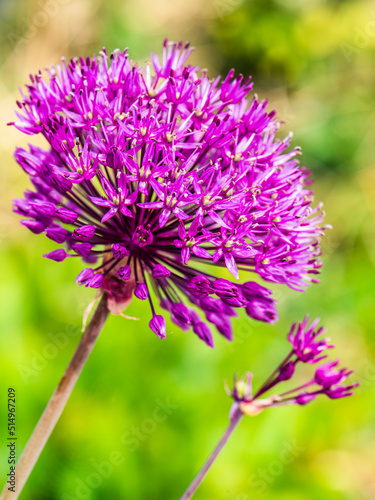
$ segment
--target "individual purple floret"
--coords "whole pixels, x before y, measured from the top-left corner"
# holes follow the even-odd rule
[[[34,189],[26,191],[25,198],[14,201],[14,210],[23,217],[22,224],[37,234],[41,233],[65,248],[49,252],[44,256],[58,262],[74,256],[81,256],[88,266],[75,281],[87,287],[99,288],[107,293],[109,310],[119,314],[134,296],[150,302],[152,315],[150,327],[160,337],[165,337],[165,325],[155,310],[149,290],[152,285],[160,305],[182,329],[192,330],[209,345],[214,345],[206,320],[228,339],[232,338],[230,318],[236,314],[234,308],[243,308],[251,318],[272,323],[277,320],[277,312],[270,291],[254,282],[239,284],[217,278],[219,268],[225,268],[238,280],[240,270],[254,272],[263,279],[301,290],[319,274],[319,240],[323,233],[321,204],[313,208],[309,172],[298,164],[299,148],[288,150],[291,134],[281,141],[275,137],[279,126],[274,111],[266,112],[267,101],[259,102],[256,96],[248,97],[253,84],[231,70],[224,79],[209,79],[205,70],[185,64],[192,50],[188,45],[165,42],[161,61],[155,54],[143,69],[132,62],[125,51],[115,50],[109,58],[105,49],[93,58],[76,58],[33,76],[18,104],[16,128],[29,135],[41,134],[49,145],[46,149],[31,144],[28,150],[17,148],[14,157],[31,179]],[[203,264],[214,266],[211,274],[202,271]],[[194,317],[197,309],[204,315],[204,319]]]
[[[288,341],[293,345],[293,352],[299,360],[305,363],[316,363],[327,357],[327,355],[319,355],[327,349],[335,347],[327,343],[331,339],[321,339],[317,340],[317,337],[321,336],[325,331],[323,327],[322,327],[315,331],[315,328],[320,320],[318,318],[313,321],[309,328],[308,325],[309,317],[306,316],[303,322],[293,324],[288,335]]]
[[[312,379],[306,383],[295,388],[279,394],[267,396],[267,393],[277,385],[293,378],[296,366],[300,363],[315,364],[327,356],[320,356],[323,351],[335,347],[328,344],[328,339],[315,341],[316,337],[325,333],[323,328],[315,329],[319,320],[315,320],[308,327],[308,316],[302,322],[293,325],[287,339],[292,343],[293,349],[280,365],[254,395],[252,389],[252,373],[248,372],[240,380],[235,374],[233,390],[228,392],[234,400],[231,411],[231,418],[239,410],[244,414],[255,416],[266,408],[294,404],[305,405],[316,398],[319,394],[324,394],[331,399],[342,398],[353,394],[353,389],[360,384],[342,385],[352,373],[352,371],[345,368],[337,368],[339,361],[327,361],[318,366]]]

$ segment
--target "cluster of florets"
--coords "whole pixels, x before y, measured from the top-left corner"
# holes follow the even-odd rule
[[[77,277],[77,283],[105,291],[111,312],[120,312],[133,295],[142,300],[149,299],[152,315],[150,326],[159,337],[165,337],[165,318],[156,312],[149,292],[151,284],[159,302],[183,328],[190,329],[212,346],[212,336],[206,322],[200,318],[197,309],[228,338],[232,336],[229,318],[236,314],[233,308],[242,306],[252,318],[273,322],[276,318],[276,309],[268,291],[252,282],[242,285],[220,280],[202,271],[202,266],[208,264],[222,267],[238,279],[240,270],[256,272],[264,280],[285,284],[298,291],[314,280],[320,266],[318,241],[323,230],[321,206],[311,207],[312,193],[307,187],[309,173],[297,163],[298,148],[287,151],[291,136],[279,141],[275,135],[279,126],[274,112],[266,112],[267,101],[259,102],[256,96],[248,100],[251,83],[230,71],[226,78],[210,80],[204,70],[185,64],[191,50],[188,45],[164,43],[162,62],[155,54],[144,68],[133,65],[126,52],[114,51],[108,59],[105,49],[96,57],[75,59],[47,70],[48,78],[39,73],[32,77],[19,103],[18,120],[12,124],[25,134],[41,134],[49,144],[46,150],[32,145],[28,150],[17,148],[15,158],[30,177],[35,189],[13,203],[15,211],[26,218],[21,222],[34,233],[41,233],[63,246],[44,256],[59,262],[69,257],[80,256],[89,265]],[[186,298],[193,307],[184,305]]]
[[[235,376],[233,390],[228,392],[234,401],[231,411],[231,415],[235,414],[238,410],[247,415],[256,415],[266,408],[294,404],[305,405],[313,400],[319,395],[324,394],[331,399],[335,399],[353,395],[353,389],[360,384],[342,385],[352,373],[352,371],[345,368],[338,368],[339,361],[326,361],[318,366],[312,379],[305,383],[280,394],[264,397],[268,392],[280,383],[288,381],[293,378],[297,364],[315,364],[327,358],[326,350],[334,347],[328,338],[323,339],[319,338],[326,331],[322,328],[315,329],[319,320],[315,319],[308,327],[308,315],[303,322],[293,325],[288,336],[288,340],[292,345],[292,350],[279,366],[254,395],[252,391],[252,373],[248,373],[239,380]]]

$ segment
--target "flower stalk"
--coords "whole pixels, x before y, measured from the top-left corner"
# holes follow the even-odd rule
[[[209,471],[212,465],[218,456],[242,418],[243,414],[238,408],[233,416],[230,423],[225,432],[207,460],[185,492],[179,500],[187,500],[191,498],[194,494],[198,488]]]
[[[17,500],[22,490],[60,417],[90,354],[109,314],[107,306],[107,297],[104,293],[93,316],[78,345],[76,350],[62,378],[50,399],[25,448],[16,466],[16,492],[10,491],[7,483],[4,488],[0,498],[0,500]]]

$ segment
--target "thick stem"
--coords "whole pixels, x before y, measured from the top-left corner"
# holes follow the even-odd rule
[[[207,474],[210,468],[217,457],[242,418],[243,416],[242,412],[238,408],[231,421],[231,422],[215,448],[192,482],[180,499],[181,500],[187,500],[191,498],[194,494]]]
[[[16,478],[16,483],[15,492],[8,490],[9,484],[6,484],[1,495],[0,500],[17,499],[21,492],[56,424],[72,392],[77,381],[109,314],[107,307],[107,296],[104,294],[86,330],[83,335],[71,360],[61,380],[50,399],[25,448],[16,466],[15,472]]]

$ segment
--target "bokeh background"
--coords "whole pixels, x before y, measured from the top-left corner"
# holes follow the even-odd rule
[[[43,454],[20,498],[27,500],[125,499],[134,500],[177,500],[226,427],[230,402],[223,389],[223,380],[249,369],[255,372],[255,382],[262,380],[289,349],[284,338],[290,324],[306,315],[319,316],[337,346],[337,355],[355,371],[355,378],[363,384],[355,397],[335,402],[323,399],[303,408],[293,407],[271,410],[243,421],[195,497],[199,500],[370,500],[375,498],[375,419],[374,396],[375,368],[375,219],[375,3],[370,1],[318,0],[188,0],[138,0],[1,0],[0,5],[0,177],[0,271],[1,275],[0,296],[0,480],[5,481],[7,453],[5,436],[7,386],[17,389],[17,432],[19,453],[25,444],[78,343],[82,314],[93,294],[73,283],[82,265],[74,258],[60,264],[42,258],[42,254],[54,249],[54,242],[26,231],[11,210],[11,198],[20,196],[30,182],[12,158],[15,145],[25,146],[29,138],[5,124],[12,120],[19,87],[27,80],[28,74],[59,62],[60,57],[88,56],[105,46],[110,50],[128,47],[134,61],[146,61],[150,51],[161,53],[162,39],[190,40],[196,49],[191,62],[207,68],[212,77],[231,68],[253,77],[255,91],[262,99],[267,97],[284,122],[283,133],[294,131],[293,144],[302,146],[304,164],[312,170],[317,201],[324,200],[327,223],[334,225],[322,244],[324,266],[320,285],[314,285],[303,295],[272,285],[279,302],[280,321],[276,326],[261,325],[242,316],[235,321],[236,340],[231,346],[217,335],[213,352],[191,334],[185,334],[169,323],[167,340],[161,342],[149,330],[140,305],[133,302],[128,313],[142,318],[139,323],[111,317]]]

